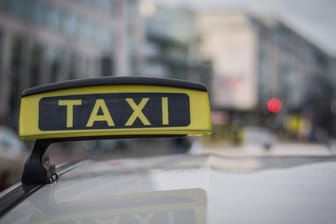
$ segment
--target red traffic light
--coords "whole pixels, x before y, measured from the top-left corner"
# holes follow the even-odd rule
[[[282,103],[280,99],[276,98],[272,98],[268,100],[267,107],[268,111],[272,112],[273,113],[278,113],[282,108]]]

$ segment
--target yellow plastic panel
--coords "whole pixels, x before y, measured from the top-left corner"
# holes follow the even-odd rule
[[[81,138],[119,136],[134,136],[149,135],[158,136],[171,135],[206,134],[211,131],[210,108],[208,95],[207,91],[192,89],[166,86],[144,85],[131,85],[124,84],[120,85],[105,85],[67,88],[42,92],[26,95],[21,98],[19,121],[19,134],[21,138],[26,140],[37,139]]]

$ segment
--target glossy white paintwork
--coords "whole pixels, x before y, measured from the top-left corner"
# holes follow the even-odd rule
[[[44,187],[32,195],[2,218],[0,223],[108,223],[240,223],[271,223],[275,224],[292,223],[333,223],[336,218],[336,161],[330,158],[326,161],[322,158],[318,159],[310,158],[254,158],[220,157],[212,155],[190,156],[192,155],[141,159],[113,160],[97,162],[89,161],[60,177],[58,182]]]

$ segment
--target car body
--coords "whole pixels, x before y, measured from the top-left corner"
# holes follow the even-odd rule
[[[1,217],[0,223],[212,223],[332,223],[336,218],[334,210],[336,203],[333,196],[336,192],[336,158],[328,156],[298,157],[237,157],[221,156],[214,154],[205,154],[201,155],[175,155],[146,158],[110,159],[99,161],[87,161],[76,163],[70,166],[58,167],[59,180],[53,183],[39,186],[34,190],[25,189],[21,184],[5,192],[0,197],[12,195],[14,200],[18,192],[22,192],[23,200],[19,200]],[[11,197],[6,199],[11,202]]]

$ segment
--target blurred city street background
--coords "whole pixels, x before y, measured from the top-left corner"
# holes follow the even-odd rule
[[[309,0],[301,1],[279,0],[224,0],[220,1],[180,0],[0,0],[0,190],[18,181],[22,171],[22,167],[33,146],[33,142],[23,142],[17,137],[19,101],[23,89],[54,82],[92,77],[125,76],[144,76],[180,79],[204,83],[209,90],[212,113],[213,132],[210,136],[169,139],[131,139],[61,143],[53,145],[54,150],[49,150],[52,160],[58,164],[76,159],[91,158],[101,158],[104,153],[118,158],[180,153],[218,153],[225,156],[298,156],[328,156],[336,154],[336,46],[335,42],[336,30],[336,0]]]

